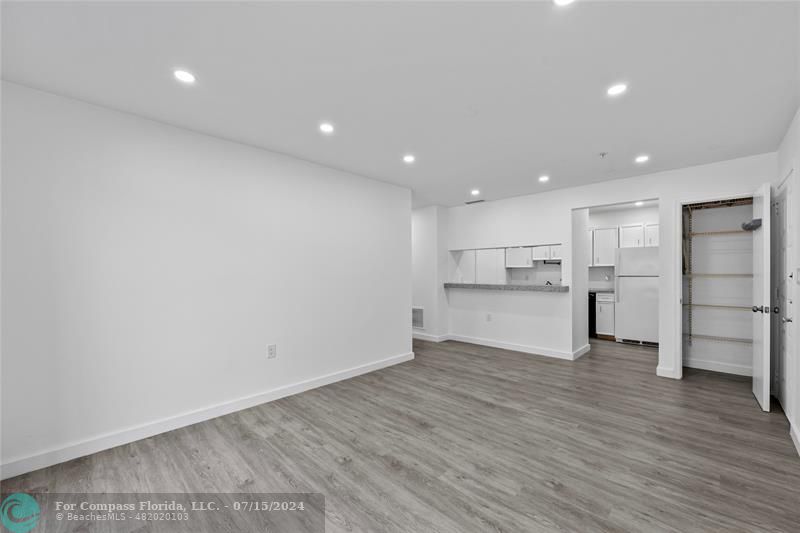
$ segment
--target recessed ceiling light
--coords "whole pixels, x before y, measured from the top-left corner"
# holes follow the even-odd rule
[[[635,206],[640,207],[644,205],[644,202],[642,201],[637,201],[636,203],[635,201]]]
[[[649,155],[643,154],[641,155],[640,155],[635,158],[635,162],[640,164],[645,163],[649,161]]]
[[[609,87],[607,90],[607,94],[610,96],[619,96],[627,91],[627,85],[624,83],[619,83]]]
[[[576,0],[553,0],[554,4],[558,6],[566,6],[574,2]]]
[[[544,183],[549,181],[549,176],[545,175],[543,175],[538,178],[539,182],[540,182]]]
[[[480,190],[478,189],[474,189],[471,191],[471,195],[474,196],[478,196],[480,194]]]
[[[411,164],[415,162],[415,156],[412,154],[407,154],[403,156],[403,161],[408,164]]]
[[[188,84],[193,84],[196,80],[195,76],[191,73],[187,71],[183,70],[175,70],[173,73],[175,78],[183,83]]]
[[[327,134],[332,134],[334,131],[334,127],[331,123],[325,122],[324,122],[319,125],[319,129],[322,133]]]

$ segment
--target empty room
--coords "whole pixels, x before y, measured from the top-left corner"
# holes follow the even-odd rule
[[[800,524],[800,216],[800,1],[146,1],[4,1],[0,2],[1,90],[0,181],[0,531],[41,532],[415,532],[799,532]]]

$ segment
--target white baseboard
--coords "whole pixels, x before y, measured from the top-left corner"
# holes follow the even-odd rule
[[[682,375],[676,372],[674,367],[669,367],[657,366],[656,373],[657,376],[662,377],[674,379],[681,379]]]
[[[452,334],[450,334],[448,339],[452,340],[486,346],[539,355],[568,360],[573,360],[586,352],[576,355],[578,351],[574,352],[560,351],[534,346],[517,344],[489,339]]]
[[[439,343],[450,339],[450,335],[442,335],[438,336],[420,332],[416,331],[412,331],[412,337],[415,339]]]
[[[158,420],[153,422],[108,433],[56,448],[38,452],[21,458],[15,458],[0,466],[0,479],[5,479],[125,444],[228,414],[278,399],[286,397],[414,359],[414,353],[410,352],[351,368],[248,396]]]
[[[752,366],[734,364],[719,362],[711,360],[706,360],[693,358],[689,358],[684,361],[684,366],[692,368],[700,369],[744,376],[752,376]]]
[[[572,354],[572,360],[576,360],[582,356],[590,351],[592,345],[588,344],[588,343],[577,350],[575,350]]]
[[[790,434],[793,442],[798,453],[800,456],[800,431],[796,425],[790,423]]]

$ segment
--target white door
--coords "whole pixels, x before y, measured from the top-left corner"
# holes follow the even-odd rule
[[[532,250],[532,255],[534,260],[550,260],[550,246],[535,246]]]
[[[772,395],[778,398],[786,414],[791,420],[793,405],[792,391],[787,386],[787,378],[793,370],[794,338],[793,323],[795,315],[794,308],[794,275],[792,271],[793,243],[794,227],[791,211],[792,177],[778,191],[773,203],[772,256],[773,307],[778,307],[778,312],[772,315],[772,385]]]
[[[659,246],[659,224],[645,224],[645,246],[651,247],[652,246]]]
[[[594,265],[614,266],[616,249],[618,248],[618,228],[600,228],[594,230]]]
[[[770,288],[770,229],[771,225],[770,192],[770,184],[763,184],[753,196],[753,219],[761,219],[762,223],[761,227],[753,231],[753,362],[752,391],[763,411],[770,411],[770,319],[771,315]]]
[[[644,227],[640,224],[633,225],[628,225],[620,226],[619,233],[620,231],[620,248],[639,247],[644,246]]]

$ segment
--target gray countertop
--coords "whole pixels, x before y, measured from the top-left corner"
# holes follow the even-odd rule
[[[541,285],[519,284],[486,284],[464,283],[445,283],[443,287],[448,288],[479,289],[490,290],[513,291],[548,292],[553,292],[564,293],[569,292],[569,287],[562,285]]]

